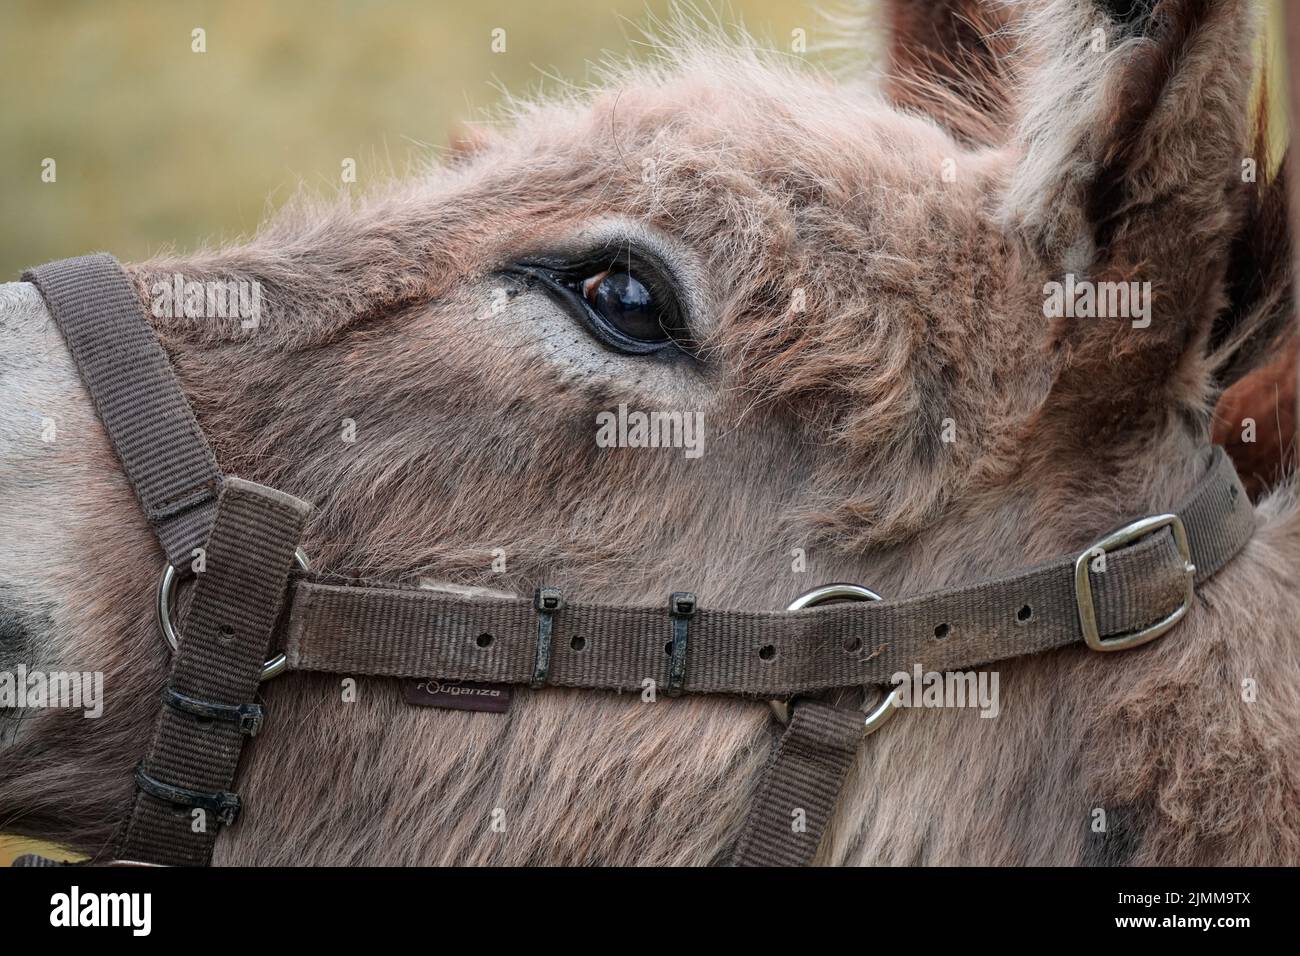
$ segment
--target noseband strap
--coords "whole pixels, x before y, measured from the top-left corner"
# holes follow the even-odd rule
[[[1205,476],[1175,513],[1189,537],[1187,556],[1166,525],[1109,552],[1083,547],[1078,553],[990,580],[898,599],[820,606],[795,613],[696,609],[690,622],[690,657],[673,676],[674,614],[661,606],[610,607],[569,600],[554,616],[548,683],[555,686],[626,691],[643,690],[648,680],[687,694],[729,694],[767,699],[839,688],[888,683],[897,672],[958,670],[1085,641],[1076,576],[1079,556],[1088,555],[1089,604],[1102,637],[1117,641],[1186,608],[1189,583],[1206,581],[1236,553],[1254,529],[1254,512],[1225,453],[1217,449],[1207,457]],[[424,677],[505,683],[529,683],[536,631],[531,601],[463,597],[415,587],[309,574],[295,579],[285,640],[289,669],[397,677]],[[482,633],[494,637],[486,648],[474,641]]]
[[[642,692],[637,699],[723,693],[760,700],[802,697],[776,746],[739,839],[734,862],[743,865],[790,865],[812,860],[862,737],[881,725],[857,711],[807,699],[808,694],[889,682],[898,672],[967,670],[987,663],[1082,643],[1097,651],[1124,650],[1162,635],[1191,609],[1194,587],[1211,577],[1241,549],[1255,528],[1255,514],[1223,450],[1207,451],[1202,479],[1175,511],[1136,522],[1069,556],[980,582],[898,599],[827,606],[789,613],[710,610],[685,593],[674,594],[668,606],[607,606],[562,600],[554,589],[541,589],[533,601],[454,596],[404,585],[293,571],[294,555],[308,521],[309,505],[281,492],[222,475],[128,280],[111,256],[97,255],[45,265],[24,275],[38,286],[65,337],[115,450],[170,563],[182,573],[201,544],[207,549],[175,660],[153,742],[137,778],[143,781],[119,845],[119,856],[142,863],[203,864],[209,861],[219,819],[196,830],[193,814],[217,805],[230,823],[240,803],[232,788],[247,726],[227,716],[256,712],[256,686],[279,620],[285,617],[285,651],[289,670]]]
[[[157,535],[170,564],[187,574],[195,550],[203,545],[212,527],[222,477],[212,452],[175,377],[172,367],[142,312],[140,301],[121,267],[111,255],[96,254],[46,264],[23,273],[22,279],[35,284],[63,333],[78,370],[145,515]]]

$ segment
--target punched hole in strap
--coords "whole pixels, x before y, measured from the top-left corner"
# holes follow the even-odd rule
[[[218,720],[235,724],[241,734],[252,738],[260,731],[265,713],[261,705],[254,703],[231,705],[204,701],[183,694],[168,686],[163,688],[162,699],[165,704],[179,711],[187,713],[204,720]]]
[[[530,687],[539,688],[545,685],[549,675],[553,634],[553,615],[564,607],[560,589],[543,587],[536,590],[534,600],[534,607],[538,614],[537,636],[533,676],[530,682]]]
[[[670,646],[669,676],[666,692],[669,697],[679,697],[684,690],[689,633],[689,624],[697,609],[696,595],[688,592],[676,592],[670,596],[670,616],[672,620],[672,640]]]

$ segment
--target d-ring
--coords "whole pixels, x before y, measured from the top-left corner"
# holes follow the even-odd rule
[[[157,620],[161,634],[173,653],[179,648],[179,637],[171,621],[171,608],[179,581],[175,568],[169,562],[165,567],[159,585],[157,597]],[[287,665],[287,656],[282,652],[263,664],[259,680],[263,682],[277,676],[285,670]],[[293,556],[299,568],[304,571],[309,570],[309,560],[302,548],[297,548]]]
[[[832,583],[812,589],[799,596],[787,606],[786,611],[798,611],[830,600],[841,599],[879,601],[883,598],[875,592],[863,586],[846,583]],[[901,699],[901,687],[896,687],[887,694],[882,702],[866,715],[864,723],[864,737],[872,734],[882,726],[893,713]],[[789,724],[791,700],[769,700],[769,706],[777,720],[783,724]]]

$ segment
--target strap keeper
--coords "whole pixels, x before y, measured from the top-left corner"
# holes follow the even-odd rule
[[[542,587],[535,590],[534,607],[538,614],[538,624],[534,668],[529,687],[538,688],[544,686],[548,678],[551,660],[553,621],[553,615],[564,607],[561,591],[556,588]]]
[[[697,609],[697,600],[695,594],[688,592],[674,592],[670,598],[670,616],[672,620],[672,638],[670,656],[669,678],[665,694],[670,697],[678,697],[683,693],[684,688],[689,631],[689,623]]]
[[[264,712],[261,705],[254,703],[235,705],[220,704],[201,700],[183,694],[166,685],[163,690],[163,702],[177,710],[205,719],[220,720],[236,724],[241,734],[250,737],[255,737],[262,727]]]
[[[241,800],[237,794],[229,792],[206,793],[172,785],[151,776],[141,768],[137,768],[135,774],[136,785],[146,793],[162,801],[177,805],[203,809],[214,814],[218,821],[225,826],[232,826],[238,818],[241,808]]]

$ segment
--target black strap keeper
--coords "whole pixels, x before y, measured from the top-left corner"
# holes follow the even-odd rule
[[[676,592],[670,596],[670,615],[672,619],[672,637],[670,658],[669,677],[666,693],[669,697],[678,697],[683,693],[684,689],[689,631],[689,622],[696,612],[697,606],[696,595],[688,592]]]
[[[551,659],[553,624],[553,614],[563,608],[563,599],[559,589],[543,587],[536,590],[533,604],[538,614],[538,623],[534,670],[530,684],[531,688],[539,688],[546,684],[549,673]]]
[[[222,825],[231,826],[237,821],[241,808],[241,801],[237,794],[229,792],[206,793],[176,786],[159,780],[149,775],[141,768],[136,768],[135,777],[138,788],[160,800],[177,805],[203,809],[213,814]]]
[[[182,694],[169,686],[163,689],[163,702],[176,709],[197,717],[236,723],[241,734],[251,737],[255,736],[262,727],[264,712],[260,704],[253,703],[230,705],[204,701]]]

